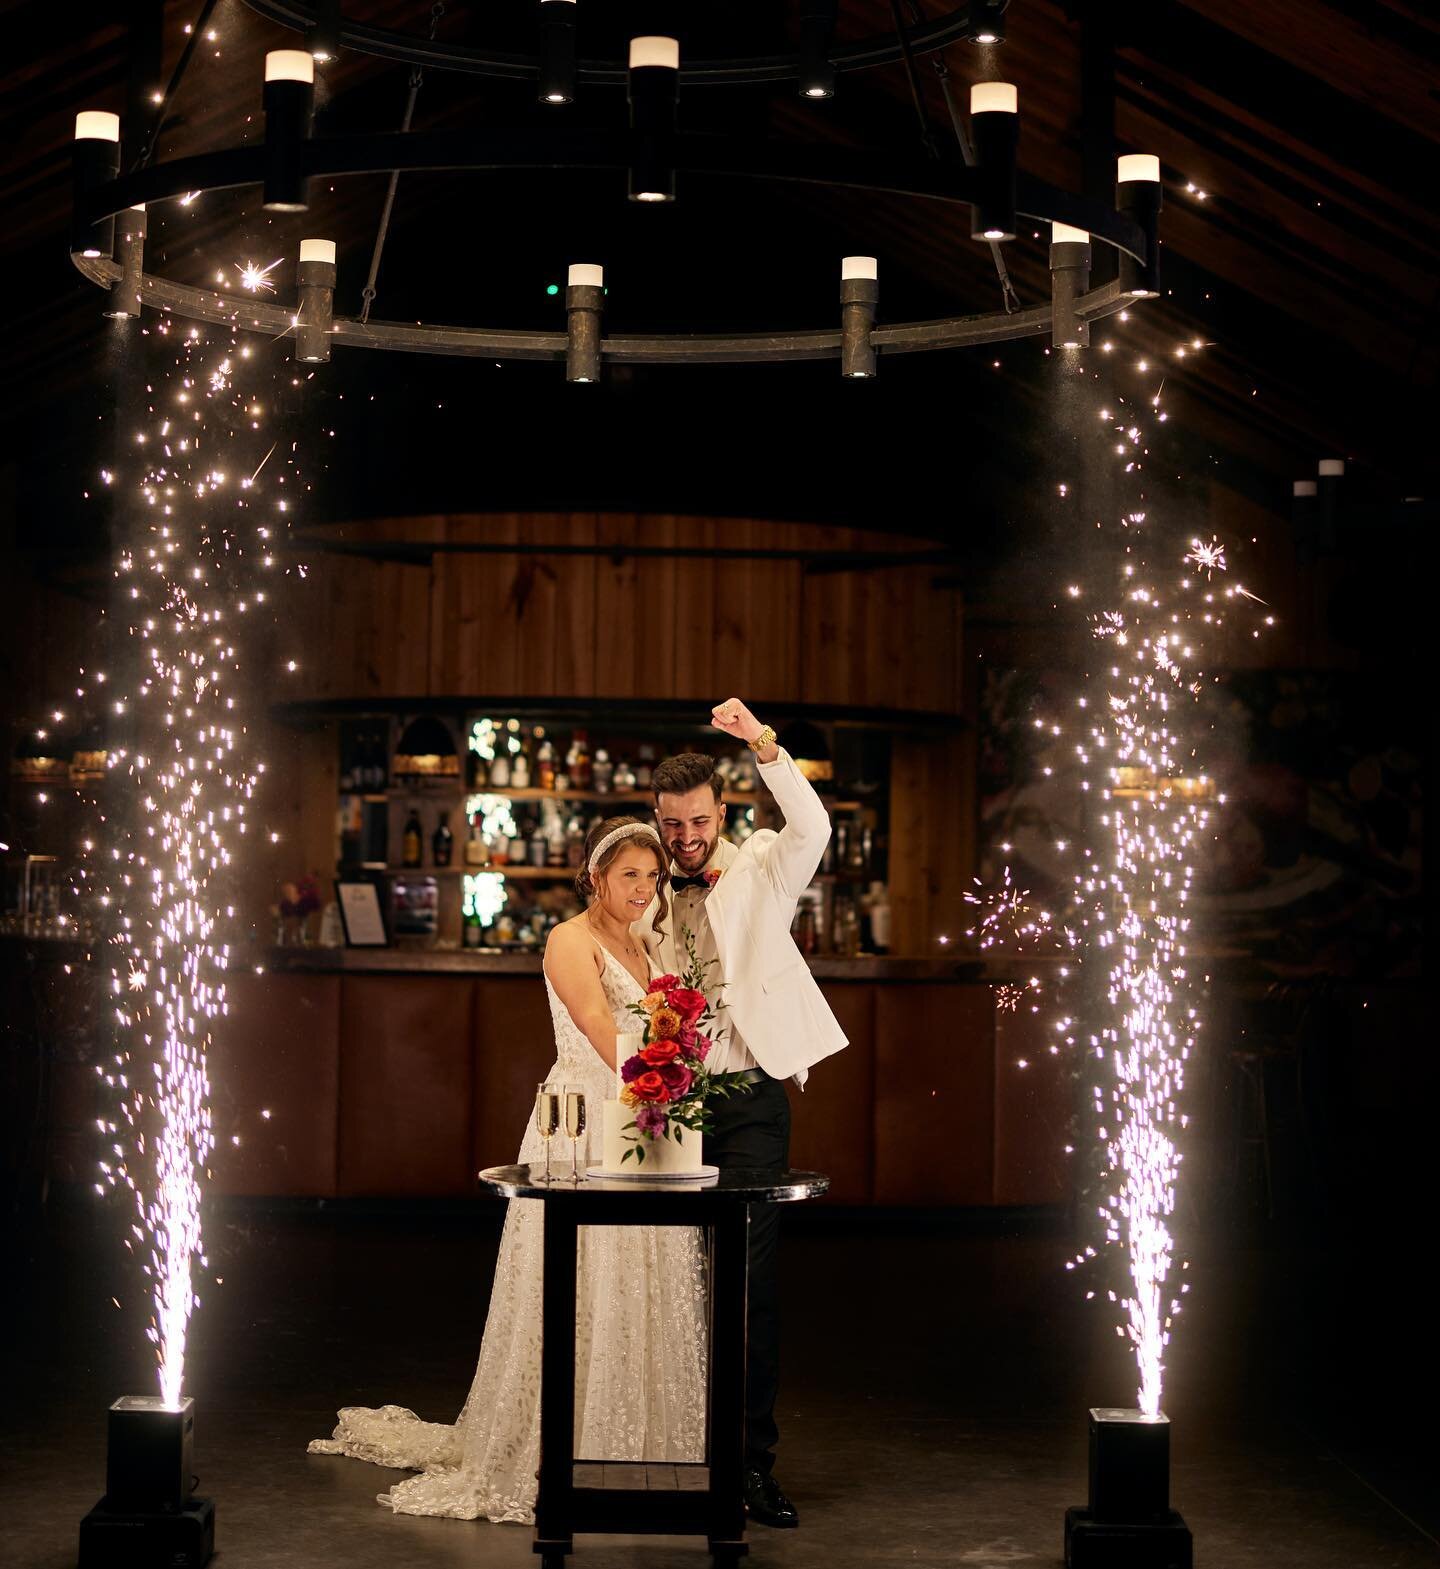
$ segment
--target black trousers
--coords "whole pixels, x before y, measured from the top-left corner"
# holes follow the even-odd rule
[[[757,1204],[750,1207],[748,1263],[747,1464],[769,1474],[774,1462],[773,1448],[779,1437],[774,1414],[779,1376],[779,1317],[777,1251],[780,1210],[776,1204]],[[789,1165],[790,1105],[783,1082],[767,1076],[747,1092],[712,1101],[715,1130],[705,1136],[704,1159],[722,1169],[784,1171]]]

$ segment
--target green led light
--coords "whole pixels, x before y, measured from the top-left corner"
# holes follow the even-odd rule
[[[546,291],[547,295],[554,296],[559,293],[559,288],[558,284],[552,283],[546,286]]]

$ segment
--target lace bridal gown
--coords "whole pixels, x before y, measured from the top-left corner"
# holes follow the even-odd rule
[[[698,1230],[680,1227],[581,1227],[577,1262],[576,1455],[588,1459],[679,1461],[703,1459],[707,1319],[703,1255]],[[538,1465],[543,1216],[541,1200],[512,1200],[506,1215],[477,1371],[467,1399],[454,1425],[425,1422],[403,1407],[343,1408],[333,1438],[310,1442],[309,1453],[339,1454],[385,1466],[419,1471],[377,1498],[397,1513],[532,1523]],[[582,1085],[591,1124],[581,1141],[581,1160],[598,1161],[600,1108],[612,1091],[613,1078],[546,979],[558,1059],[546,1076]],[[602,985],[618,1025],[629,1029],[634,1017],[625,1009],[643,993],[632,975],[606,950]],[[531,1120],[518,1156],[519,1163],[543,1162],[543,1144]]]

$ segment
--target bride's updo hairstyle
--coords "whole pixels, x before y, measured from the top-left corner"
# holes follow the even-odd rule
[[[578,896],[587,906],[596,896],[596,878],[602,875],[622,851],[636,846],[650,850],[655,854],[660,875],[657,883],[655,927],[658,931],[669,913],[665,890],[669,874],[668,859],[651,820],[633,815],[621,815],[604,819],[596,823],[587,834],[584,843],[582,864],[577,874],[574,885]],[[597,845],[611,833],[626,826],[646,830],[624,835],[607,846],[598,859],[593,878],[589,868]]]

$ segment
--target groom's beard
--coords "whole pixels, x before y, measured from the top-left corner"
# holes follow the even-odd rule
[[[719,836],[717,831],[713,836],[703,842],[699,850],[686,854],[682,853],[679,846],[690,842],[683,834],[668,842],[666,847],[676,868],[685,876],[695,876],[708,862],[714,853],[717,845]]]

